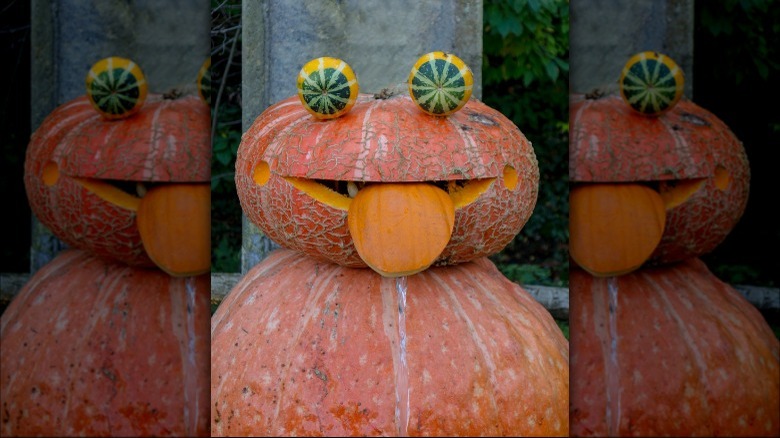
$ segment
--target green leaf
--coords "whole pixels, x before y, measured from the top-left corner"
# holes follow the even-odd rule
[[[556,81],[558,77],[559,73],[559,69],[556,63],[552,60],[545,65],[545,69],[548,77],[553,81]]]

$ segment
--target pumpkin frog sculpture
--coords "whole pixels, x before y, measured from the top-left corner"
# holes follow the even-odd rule
[[[298,94],[270,106],[243,135],[236,163],[236,185],[243,210],[249,219],[282,247],[245,274],[212,316],[211,435],[557,435],[568,435],[568,343],[548,312],[521,288],[504,277],[486,257],[504,248],[526,223],[536,202],[539,174],[533,148],[518,128],[502,114],[470,97],[473,80],[469,68],[455,55],[433,52],[420,57],[409,77],[409,95],[396,93],[362,94],[350,66],[340,59],[323,57],[304,64],[298,78]]]
[[[620,95],[598,92],[570,97],[570,253],[573,264],[570,272],[572,365],[571,420],[573,436],[641,435],[646,436],[755,436],[780,434],[780,349],[777,339],[758,311],[733,288],[716,278],[698,257],[713,250],[736,225],[746,206],[749,183],[749,166],[743,146],[726,125],[713,114],[682,97],[683,73],[673,60],[657,52],[641,52],[627,61],[620,79]]]
[[[87,92],[52,111],[30,138],[25,164],[25,188],[35,216],[69,247],[34,274],[2,315],[0,334],[2,341],[0,393],[2,435],[105,436],[208,435],[208,339],[203,332],[210,316],[210,110],[198,96],[151,94],[139,65],[125,58],[111,57],[95,63],[86,78]]]

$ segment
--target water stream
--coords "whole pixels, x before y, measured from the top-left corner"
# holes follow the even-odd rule
[[[618,281],[616,277],[608,277],[607,282],[609,300],[608,331],[610,344],[609,347],[609,356],[606,365],[606,394],[607,398],[606,415],[608,434],[609,437],[619,436],[620,416],[620,369],[618,359],[618,335],[617,324],[618,302]]]
[[[408,380],[409,378],[406,353],[407,353],[406,342],[406,310],[407,280],[406,276],[396,277],[396,289],[398,297],[398,321],[399,343],[399,366],[396,372],[396,404],[395,417],[398,428],[398,436],[404,437],[408,436],[408,426],[410,409],[409,402],[410,389]]]

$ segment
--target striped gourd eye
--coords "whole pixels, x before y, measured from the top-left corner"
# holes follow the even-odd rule
[[[682,97],[684,84],[684,77],[682,69],[669,57],[652,51],[645,51],[632,56],[624,66],[619,82],[620,93],[623,98],[635,111],[648,116],[657,116],[672,108]]]
[[[91,103],[101,115],[109,119],[120,119],[128,117],[139,110],[145,101],[147,94],[147,85],[145,77],[139,66],[129,59],[118,57],[107,57],[94,64],[89,71],[86,78],[87,94]]]
[[[297,80],[297,87],[299,98],[306,109],[315,117],[319,119],[329,119],[339,117],[347,113],[354,105],[358,96],[359,88],[357,79],[354,72],[348,64],[340,59],[329,57],[320,57],[307,62],[300,71]]]
[[[204,62],[200,69],[196,80],[198,91],[200,96],[206,104],[211,105],[211,95],[212,91],[211,84],[211,59],[209,56]]]
[[[411,71],[408,80],[409,92],[412,99],[422,110],[429,114],[439,116],[446,116],[459,110],[467,103],[472,93],[473,83],[473,76],[469,67],[457,56],[438,51],[425,54],[418,59]]]

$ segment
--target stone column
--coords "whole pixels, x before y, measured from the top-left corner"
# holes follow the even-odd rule
[[[693,0],[637,0],[630,2],[615,0],[571,0],[570,5],[570,93],[585,93],[597,87],[615,87],[624,64],[635,53],[648,50],[660,51],[671,57],[683,69],[685,76],[685,96],[691,98],[693,87],[693,43],[694,7]]]
[[[415,61],[425,53],[436,50],[453,52],[467,63],[474,73],[474,97],[481,98],[482,20],[482,0],[426,1],[346,0],[264,0],[243,3],[242,12],[242,76],[243,130],[247,130],[257,116],[270,105],[296,93],[296,76],[306,61],[322,56],[330,56],[342,59],[352,67],[359,81],[361,92],[372,93],[404,83]],[[261,260],[275,245],[244,217],[241,257],[241,268],[243,274]]]
[[[58,106],[85,93],[85,78],[89,69],[96,61],[109,56],[120,56],[132,59],[141,67],[148,80],[150,93],[158,93],[193,83],[203,62],[210,54],[210,2],[206,0],[137,0],[130,2],[123,0],[31,0],[31,127],[34,131],[47,115]],[[33,216],[31,255],[31,274],[54,257],[65,246]]]

